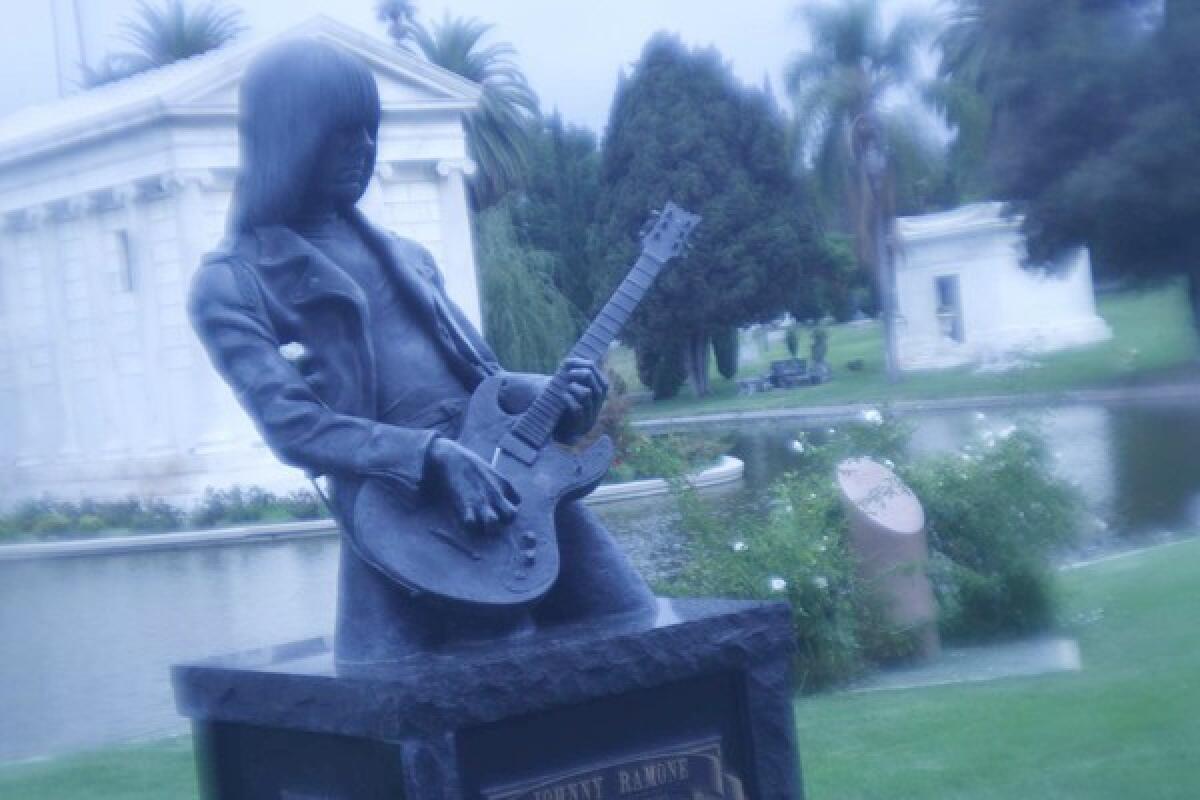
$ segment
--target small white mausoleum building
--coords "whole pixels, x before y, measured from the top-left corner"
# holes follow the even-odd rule
[[[1004,217],[1002,203],[978,203],[939,213],[897,219],[896,281],[898,317],[897,342],[900,367],[911,370],[953,367],[967,364],[1002,365],[1021,356],[1089,344],[1111,337],[1107,324],[1096,314],[1089,252],[1082,247],[1066,255],[1062,263],[1035,270],[1021,266],[1026,251],[1018,218]]]
[[[278,465],[209,363],[187,320],[185,305],[190,279],[203,254],[221,240],[238,159],[236,124],[237,87],[248,61],[275,38],[239,44],[0,119],[0,507],[45,494],[64,497],[141,495],[184,503],[208,486],[257,485],[279,490],[304,486],[302,473]],[[352,28],[320,16],[282,35],[328,39],[360,56],[376,74],[383,108],[376,174],[362,205],[369,218],[429,247],[445,273],[448,291],[477,325],[480,312],[464,180],[471,171],[461,117],[478,103],[479,87]]]

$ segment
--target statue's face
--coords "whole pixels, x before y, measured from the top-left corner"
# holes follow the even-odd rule
[[[376,145],[372,131],[358,125],[336,129],[326,139],[322,146],[309,189],[309,207],[343,209],[352,206],[361,198],[370,180],[375,161]]]

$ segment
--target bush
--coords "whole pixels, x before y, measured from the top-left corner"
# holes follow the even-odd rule
[[[710,508],[692,491],[683,491],[681,506],[689,541],[689,562],[681,575],[655,588],[666,594],[725,596],[765,600],[785,600],[791,604],[798,649],[796,664],[800,689],[811,690],[852,679],[874,661],[911,650],[902,633],[887,626],[868,593],[858,585],[844,539],[844,515],[831,481],[795,472],[781,480],[770,490],[770,509],[765,520],[730,519]]]
[[[1052,474],[1044,446],[1036,431],[1010,429],[982,436],[980,445],[963,453],[914,461],[909,457],[908,428],[868,411],[862,422],[801,436],[793,443],[797,468],[770,488],[766,519],[735,518],[709,507],[691,491],[680,490],[680,505],[689,541],[689,562],[679,577],[657,587],[665,593],[698,594],[786,600],[792,604],[800,650],[797,664],[803,687],[814,688],[850,679],[869,666],[912,654],[916,640],[885,622],[869,588],[857,582],[846,540],[847,524],[833,477],[836,464],[848,457],[867,456],[893,466],[919,497],[925,509],[931,554],[931,577],[939,605],[942,634],[949,640],[978,640],[1025,633],[1044,627],[1052,621],[1055,596],[1052,557],[1075,537],[1083,504],[1077,493]]]
[[[279,499],[279,507],[287,519],[300,520],[312,520],[328,516],[328,511],[315,493],[305,490],[295,490]]]
[[[1008,428],[999,435],[985,434],[979,446],[954,455],[924,460],[900,470],[903,477],[921,499],[927,513],[930,548],[940,555],[933,572],[935,591],[940,602],[942,634],[953,639],[979,639],[1026,633],[1047,627],[1053,622],[1054,602],[1052,556],[1073,541],[1081,521],[1082,501],[1074,489],[1053,475],[1044,443],[1035,430]]]
[[[18,540],[24,538],[52,539],[85,534],[137,532],[171,532],[191,527],[200,529],[258,522],[314,519],[327,515],[326,511],[312,492],[300,489],[281,497],[256,487],[234,487],[227,490],[206,489],[204,498],[190,514],[160,499],[127,498],[116,500],[85,499],[79,502],[43,498],[25,502],[10,514],[0,516],[0,539]]]
[[[274,494],[261,488],[236,486],[223,490],[207,488],[203,498],[191,513],[191,524],[198,528],[208,528],[268,521],[280,521],[287,518],[280,508],[277,498]]]
[[[36,500],[26,501],[10,514],[0,518],[0,536],[12,539],[26,538],[53,539],[71,535],[134,531],[170,531],[182,527],[185,515],[179,510],[161,501],[145,501],[135,498],[112,500],[83,499],[79,503],[46,497]]]
[[[677,478],[691,470],[710,465],[729,450],[729,442],[723,438],[718,438],[674,435],[646,436],[637,432],[630,423],[629,414],[631,403],[625,391],[624,383],[614,374],[610,373],[610,391],[593,430],[578,446],[586,446],[604,433],[613,440],[615,453],[613,463],[605,480],[612,483],[651,478]]]

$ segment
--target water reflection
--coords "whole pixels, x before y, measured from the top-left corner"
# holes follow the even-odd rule
[[[333,627],[337,545],[336,539],[302,539],[287,542],[0,564],[0,762],[183,730],[185,724],[174,712],[167,670],[175,662],[326,635]],[[977,439],[985,426],[1036,424],[1044,430],[1061,474],[1078,482],[1095,512],[1112,519],[1114,532],[1127,536],[1200,527],[1200,407],[1180,402],[1114,407],[1072,406],[1028,412],[990,412],[980,421],[972,411],[913,415],[913,447],[923,452],[955,450]],[[668,575],[683,563],[685,543],[671,499],[650,498],[597,509],[627,548],[637,565],[651,576]],[[750,514],[762,512],[766,487],[797,462],[790,445],[803,427],[778,423],[733,429],[735,454],[745,462],[744,482],[715,496],[719,508]]]
[[[0,636],[5,644],[0,669],[0,761],[95,746],[106,742],[160,735],[181,730],[184,724],[174,711],[168,679],[168,666],[177,661],[327,634],[332,629],[337,545],[333,539],[306,539],[286,543],[21,562],[0,563]]]

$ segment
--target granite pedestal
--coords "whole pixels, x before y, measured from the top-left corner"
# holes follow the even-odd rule
[[[792,711],[791,661],[793,646],[790,615],[786,605],[704,600],[659,600],[657,619],[629,618],[543,630],[520,639],[457,647],[371,670],[340,671],[334,666],[329,639],[318,639],[175,667],[176,706],[193,721],[198,772],[203,797],[295,800],[388,798],[392,800],[665,800],[707,798],[794,800],[802,795]]]

